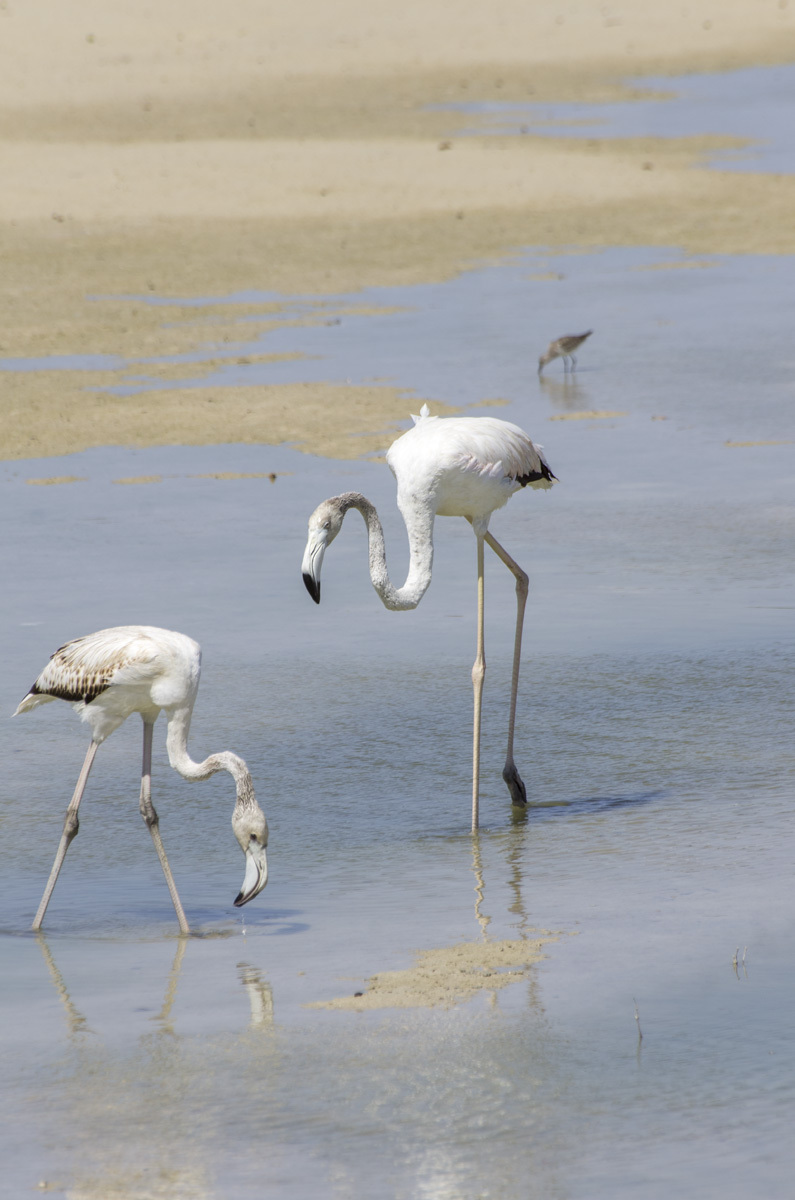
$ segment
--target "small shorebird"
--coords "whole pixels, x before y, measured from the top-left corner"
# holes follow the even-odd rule
[[[256,896],[267,884],[267,821],[255,798],[251,777],[244,760],[229,752],[215,753],[200,763],[192,761],[187,749],[188,732],[200,679],[201,651],[197,643],[182,633],[146,626],[123,626],[99,631],[66,643],[55,652],[17,708],[14,716],[56,699],[71,701],[79,717],[91,727],[92,739],[65,818],[63,832],[53,867],[33,924],[34,931],[40,928],[69,845],[79,829],[78,809],[98,746],[136,711],[143,719],[143,758],[140,811],[152,837],[163,870],[182,934],[190,933],[159,832],[159,820],[151,799],[152,728],[162,708],[167,718],[167,749],[170,765],[187,780],[203,780],[224,769],[235,779],[237,797],[232,819],[233,831],[247,859],[243,886],[234,903],[238,908]]]
[[[564,361],[564,372],[569,369],[568,365],[571,361],[571,370],[575,370],[576,364],[575,351],[582,345],[587,338],[591,336],[592,330],[578,335],[565,335],[551,342],[546,351],[539,359],[538,374],[542,373],[544,366],[558,357],[562,357]]]
[[[484,643],[484,543],[488,545],[515,577],[517,608],[507,750],[503,776],[515,806],[526,805],[526,790],[512,757],[524,611],[528,592],[528,576],[488,531],[489,517],[518,491],[526,487],[549,489],[556,479],[539,448],[519,426],[491,417],[439,418],[431,415],[424,404],[413,428],[396,440],[387,452],[387,462],[397,481],[397,502],[409,537],[410,565],[406,582],[399,588],[389,579],[382,526],[374,505],[360,493],[346,493],[326,500],[310,515],[307,544],[302,564],[303,580],[312,599],[319,604],[321,566],[325,551],[340,531],[346,512],[357,508],[367,525],[371,581],[387,610],[416,609],[431,582],[435,516],[462,516],[471,522],[477,543],[477,656],[472,671],[474,697],[472,829],[478,828],[481,704],[485,668]]]

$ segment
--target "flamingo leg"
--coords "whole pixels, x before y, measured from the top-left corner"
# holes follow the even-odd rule
[[[472,669],[472,678],[474,694],[473,752],[472,819],[472,832],[477,831],[479,823],[479,793],[482,693],[486,667],[484,648],[484,535],[476,531],[477,545],[477,563],[478,573],[477,596],[478,611],[477,622],[477,646],[476,659]]]
[[[159,818],[151,799],[151,771],[153,724],[144,720],[142,781],[141,783],[140,808],[141,815],[150,832],[166,881],[182,934],[186,935],[191,933],[176,887],[159,830]]]
[[[514,734],[521,654],[524,615],[529,587],[529,579],[526,573],[511,557],[496,539],[488,531],[485,535],[485,541],[514,575],[516,580],[517,614],[515,636],[506,759],[503,771],[503,778],[509,790],[513,805],[523,807],[527,804],[526,789],[515,765],[513,756]]]
[[[77,834],[79,829],[78,810],[85,788],[89,774],[99,743],[92,741],[89,747],[75,787],[75,790],[66,812],[63,831],[52,869],[32,926],[33,932],[40,929],[52,894],[70,843]]]

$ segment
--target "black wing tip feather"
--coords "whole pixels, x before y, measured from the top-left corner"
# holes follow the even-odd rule
[[[523,487],[543,479],[552,482],[557,480],[557,478],[546,464],[542,461],[540,471],[526,473],[516,477],[516,481]]]
[[[73,689],[61,687],[40,688],[35,682],[27,695],[47,695],[70,702],[82,702],[88,704],[108,689],[109,684],[97,685],[91,688]]]

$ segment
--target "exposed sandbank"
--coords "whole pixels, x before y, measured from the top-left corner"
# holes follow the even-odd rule
[[[381,972],[368,979],[363,991],[329,1000],[311,1003],[306,1007],[358,1011],[388,1008],[428,1007],[450,1007],[468,1000],[485,991],[495,991],[527,978],[532,965],[544,957],[543,946],[559,939],[557,934],[540,933],[533,938],[488,942],[460,943],[452,946],[418,952],[414,966],[403,970]]]
[[[262,330],[293,318],[276,303],[193,310],[179,301],[249,290],[324,295],[373,286],[439,280],[527,245],[588,248],[609,245],[671,245],[691,253],[794,253],[795,177],[724,173],[699,167],[705,154],[728,139],[572,139],[450,137],[451,116],[430,107],[453,99],[601,99],[629,94],[626,78],[795,60],[795,6],[784,0],[727,0],[718,10],[702,0],[671,12],[650,0],[619,0],[607,7],[580,0],[458,5],[454,21],[442,0],[410,0],[404,5],[347,0],[330,7],[308,0],[282,7],[241,0],[222,6],[165,0],[154,11],[75,0],[53,8],[42,0],[0,4],[0,254],[0,355],[5,358],[106,353],[133,364],[123,370],[3,372],[0,439],[4,458],[56,455],[93,445],[231,441],[295,442],[306,450],[348,457],[388,443],[396,422],[421,401],[384,386],[355,389],[295,384],[283,389],[179,389],[179,380],[202,372],[169,364],[146,365],[167,390],[121,398],[100,390],[128,382],[137,361],[196,351],[217,362],[259,327],[234,321],[256,312]],[[173,308],[144,303],[151,296],[175,298]]]

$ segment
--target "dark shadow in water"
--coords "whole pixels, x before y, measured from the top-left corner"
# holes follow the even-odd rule
[[[562,817],[570,815],[580,816],[601,813],[621,808],[641,806],[663,799],[666,794],[663,789],[613,796],[597,796],[566,801],[557,801],[546,803],[529,804],[525,811],[526,817],[533,821],[545,818]]]
[[[230,923],[219,924],[216,911],[198,909],[192,905],[191,910],[191,929],[189,938],[193,940],[206,940],[226,938],[239,936],[242,930],[256,928],[258,933],[267,936],[281,936],[304,932],[311,928],[310,923],[294,919],[303,915],[303,910],[272,909],[247,912]]]
[[[61,938],[76,939],[87,942],[103,941],[148,943],[181,939],[178,931],[173,929],[170,921],[167,932],[158,933],[147,927],[143,935],[140,930],[126,926],[122,928],[108,927],[87,929],[70,927],[59,930],[47,930],[47,937],[51,943],[57,943]],[[311,928],[311,923],[293,919],[302,914],[299,910],[273,910],[262,913],[252,914],[242,921],[243,927],[256,928],[258,933],[267,936],[282,936],[305,932]],[[207,940],[229,938],[240,934],[240,920],[232,927],[218,927],[216,912],[196,913],[196,908],[191,909],[191,929],[187,940]],[[0,938],[9,937],[37,940],[42,932],[29,929],[7,928],[0,927]],[[144,912],[143,917],[152,915]]]
[[[256,928],[258,935],[273,936],[290,936],[295,934],[307,932],[311,927],[311,922],[297,920],[296,918],[305,914],[300,910],[271,910],[263,912],[259,911],[248,914],[244,917],[242,922],[243,928]]]

